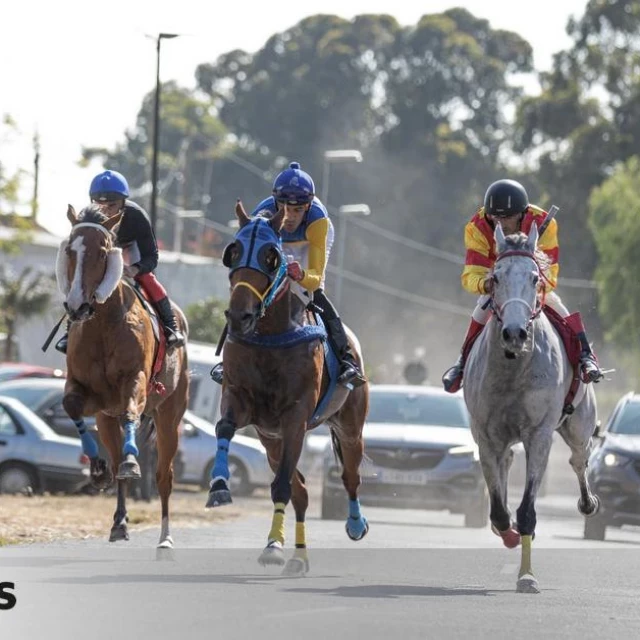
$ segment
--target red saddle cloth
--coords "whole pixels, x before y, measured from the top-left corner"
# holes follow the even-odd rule
[[[164,395],[166,390],[163,384],[156,379],[162,368],[166,353],[166,338],[164,332],[162,323],[158,314],[153,306],[150,295],[144,289],[144,287],[133,287],[151,317],[157,345],[151,376],[147,390],[147,395],[154,391],[160,395]]]
[[[569,414],[574,413],[573,401],[581,383],[580,368],[580,357],[582,349],[579,339],[571,326],[573,320],[579,321],[579,314],[576,313],[564,318],[549,306],[545,305],[543,310],[548,319],[555,328],[560,336],[570,363],[573,367],[573,376],[570,388],[565,400],[565,404],[563,412]]]

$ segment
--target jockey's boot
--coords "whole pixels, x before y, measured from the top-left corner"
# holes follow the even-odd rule
[[[462,385],[464,367],[469,353],[476,339],[482,331],[485,326],[472,318],[459,356],[455,364],[444,373],[442,377],[443,386],[447,392],[454,393],[458,391]]]
[[[582,381],[586,383],[592,382],[596,383],[605,377],[600,368],[596,357],[592,350],[585,331],[584,325],[579,312],[575,312],[564,319],[579,339],[582,350],[580,354],[580,364]]]
[[[213,367],[210,372],[210,375],[213,381],[221,385],[222,386],[224,373],[223,372],[223,364],[224,363],[220,362]]]
[[[340,360],[340,370],[337,380],[338,384],[345,386],[350,385],[355,388],[365,384],[367,380],[361,371],[351,348],[341,320],[338,316],[332,319],[324,319],[324,323],[333,346]]]
[[[56,350],[64,354],[67,352],[69,330],[71,322],[67,320],[66,330],[64,334],[58,341],[55,346]]]
[[[172,349],[177,347],[181,347],[185,345],[185,337],[177,325],[176,319],[168,297],[166,297],[155,303],[155,305],[163,325],[167,344],[167,349]]]

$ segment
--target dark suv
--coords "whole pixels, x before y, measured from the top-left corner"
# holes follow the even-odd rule
[[[589,460],[588,477],[593,491],[598,494],[601,502],[600,510],[596,516],[585,518],[584,538],[594,540],[604,540],[607,527],[620,527],[624,525],[640,525],[640,395],[629,392],[619,400],[604,429],[595,439],[596,447]]]

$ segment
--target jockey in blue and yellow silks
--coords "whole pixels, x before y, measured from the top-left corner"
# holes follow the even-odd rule
[[[274,181],[272,195],[258,204],[251,215],[265,214],[269,216],[284,208],[285,213],[282,228],[280,232],[284,252],[294,257],[288,265],[288,276],[313,295],[313,303],[320,308],[323,321],[330,341],[341,363],[338,383],[344,385],[359,386],[366,381],[351,350],[341,319],[324,292],[325,272],[334,238],[334,229],[325,206],[315,195],[315,186],[311,176],[302,170],[299,163],[293,161]],[[211,371],[212,379],[222,384],[222,363]]]
[[[460,355],[455,365],[446,371],[442,379],[445,390],[453,393],[460,389],[466,360],[472,346],[488,320],[491,311],[486,304],[491,293],[491,272],[496,259],[494,232],[496,221],[500,223],[505,235],[520,232],[527,234],[535,223],[539,229],[548,216],[547,212],[530,203],[525,188],[514,180],[500,180],[490,185],[485,195],[484,203],[465,227],[466,258],[461,278],[463,288],[471,293],[480,295],[469,326]],[[550,266],[545,275],[546,303],[565,319],[580,341],[582,351],[580,356],[581,376],[584,382],[597,382],[604,377],[590,346],[579,313],[570,314],[555,291],[559,269],[558,221],[552,219],[538,242],[538,246],[549,258]]]

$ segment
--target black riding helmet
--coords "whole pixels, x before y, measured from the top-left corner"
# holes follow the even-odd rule
[[[527,193],[523,186],[519,182],[508,179],[502,179],[491,184],[487,189],[484,200],[484,212],[495,217],[507,217],[516,214],[525,212],[529,205],[529,201]]]

